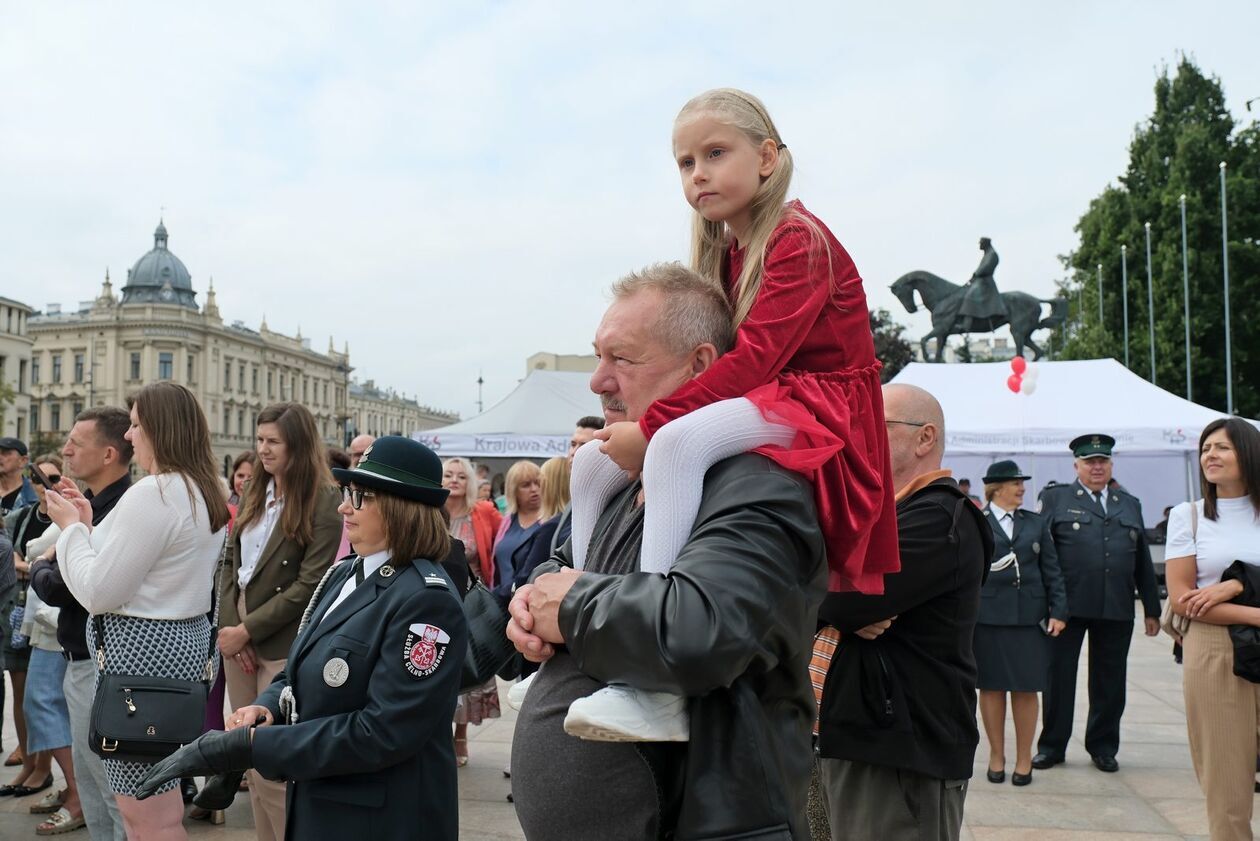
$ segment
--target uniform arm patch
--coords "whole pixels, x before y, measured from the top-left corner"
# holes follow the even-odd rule
[[[407,672],[416,680],[427,678],[439,670],[442,664],[451,639],[447,632],[435,625],[420,623],[409,625],[404,645],[403,664]]]

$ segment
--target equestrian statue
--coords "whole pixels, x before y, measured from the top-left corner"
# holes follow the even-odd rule
[[[1068,302],[1065,298],[1041,299],[1024,292],[999,292],[993,275],[999,261],[990,239],[985,237],[978,242],[983,255],[979,265],[965,286],[957,285],[927,271],[913,271],[897,279],[890,288],[909,313],[916,313],[915,291],[932,316],[932,330],[920,339],[924,361],[941,362],[946,339],[951,335],[993,331],[1008,323],[1017,355],[1022,355],[1025,346],[1032,349],[1037,360],[1044,354],[1039,346],[1031,340],[1033,330],[1054,327],[1065,322],[1068,312]],[[937,341],[934,359],[928,359],[927,341],[934,337]],[[1050,314],[1042,319],[1042,304],[1050,304]]]

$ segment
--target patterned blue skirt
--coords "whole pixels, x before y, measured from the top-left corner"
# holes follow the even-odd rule
[[[105,671],[109,673],[152,676],[184,680],[201,680],[205,668],[210,641],[211,626],[205,615],[183,620],[159,620],[114,614],[104,614]],[[133,797],[137,785],[150,768],[150,764],[116,760],[105,758],[104,764],[111,789],[116,794]],[[87,628],[89,650],[96,652],[94,623],[89,618]],[[177,779],[164,784],[157,793],[163,793],[179,786]]]

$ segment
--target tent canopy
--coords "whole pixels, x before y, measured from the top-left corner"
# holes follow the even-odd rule
[[[1223,415],[1170,393],[1137,376],[1113,359],[1037,362],[1036,390],[1030,395],[1012,393],[1005,384],[1011,370],[1008,362],[969,364],[909,364],[892,381],[923,387],[943,405],[946,429],[945,466],[953,470],[956,478],[970,478],[977,495],[986,467],[995,460],[1013,458],[1031,477],[1024,506],[1033,509],[1038,491],[1050,481],[1065,483],[1076,480],[1068,443],[1079,434],[1104,433],[1115,437],[1114,478],[1141,501],[1148,526],[1161,521],[1164,507],[1198,496],[1198,438],[1204,426]]]
[[[576,420],[587,415],[603,416],[599,398],[590,389],[590,374],[534,370],[501,401],[477,416],[448,426],[413,433],[412,437],[428,446],[441,457],[462,456],[477,458],[545,458],[566,454]]]

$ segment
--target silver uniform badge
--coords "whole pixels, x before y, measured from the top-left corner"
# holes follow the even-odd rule
[[[395,573],[394,568],[388,564],[384,564],[379,570],[380,577],[387,578],[392,577]]]
[[[1079,522],[1075,522],[1072,524],[1074,530],[1080,530],[1081,527]]]
[[[327,685],[331,687],[339,687],[345,684],[348,679],[349,673],[349,667],[347,661],[339,657],[334,657],[325,664],[323,671],[323,677]]]

